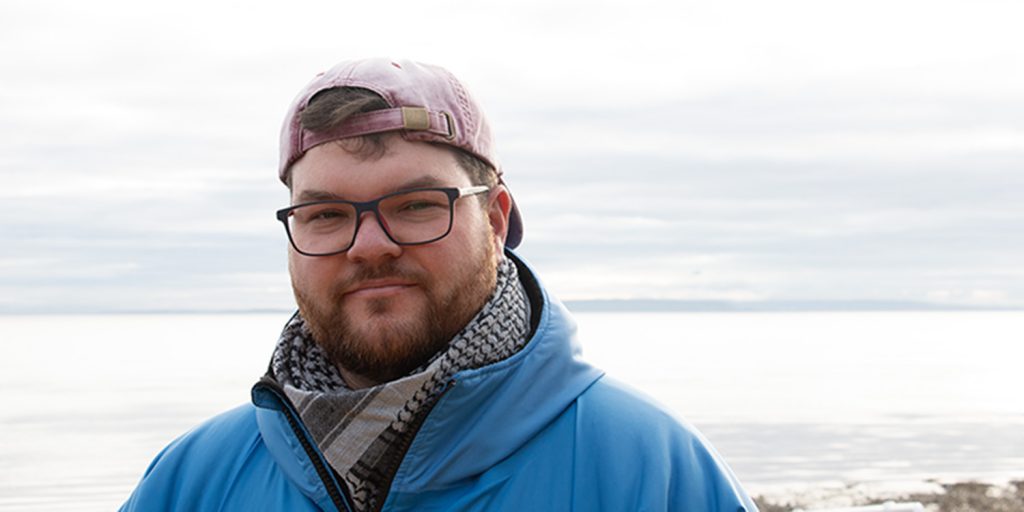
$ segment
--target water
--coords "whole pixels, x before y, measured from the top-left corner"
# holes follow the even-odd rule
[[[1020,368],[1024,353],[1024,312],[909,312],[858,313],[741,313],[581,315],[581,329],[590,359],[684,414],[710,438],[749,489],[757,493],[790,484],[965,479],[1024,478],[1024,373]]]
[[[1024,477],[1024,373],[1019,369],[1024,351],[1024,312],[865,313],[814,313],[592,313],[577,315],[587,358],[682,414],[708,436],[749,489],[756,492],[779,485],[948,478]],[[0,510],[113,510],[125,499],[153,457],[167,442],[206,417],[247,400],[249,388],[264,371],[277,335],[288,314],[252,315],[0,316],[0,390]]]

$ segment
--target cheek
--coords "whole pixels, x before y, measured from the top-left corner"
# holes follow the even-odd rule
[[[309,258],[290,251],[288,261],[288,267],[293,287],[299,288],[307,294],[316,293],[318,288],[328,286],[331,280],[326,278],[329,274],[327,269],[323,268],[328,261],[320,261],[326,258]]]
[[[443,272],[449,276],[460,276],[470,267],[477,265],[481,258],[493,258],[497,254],[501,254],[500,241],[495,237],[490,225],[485,222],[466,222],[465,229],[456,236],[452,237],[451,244],[447,245],[443,256],[438,255],[434,260],[434,269]]]
[[[301,257],[293,249],[289,249],[288,258],[288,270],[294,287],[302,284],[304,272],[304,264],[300,261]]]

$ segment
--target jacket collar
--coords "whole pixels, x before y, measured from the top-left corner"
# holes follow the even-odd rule
[[[528,295],[540,299],[533,303],[533,315],[539,319],[530,341],[522,350],[505,360],[477,369],[460,372],[430,413],[413,442],[392,484],[392,489],[406,491],[443,486],[483,472],[514,452],[567,408],[579,395],[602,375],[601,371],[582,361],[580,357],[581,349],[576,336],[576,324],[563,304],[549,296],[531,268],[511,251],[506,251],[517,265]]]

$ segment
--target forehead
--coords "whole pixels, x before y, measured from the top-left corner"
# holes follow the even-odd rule
[[[292,167],[292,194],[293,198],[309,192],[324,192],[353,200],[366,200],[401,189],[428,186],[469,186],[469,179],[457,162],[452,151],[442,146],[420,142],[410,142],[396,136],[387,138],[384,153],[368,157],[351,153],[338,143],[326,143],[310,149]]]

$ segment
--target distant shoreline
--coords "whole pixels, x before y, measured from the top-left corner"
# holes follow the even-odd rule
[[[651,299],[589,299],[563,301],[567,308],[574,313],[636,313],[691,312],[725,313],[744,312],[940,312],[966,311],[1024,311],[1024,306],[952,304],[906,301],[843,300],[795,301],[730,301]],[[289,308],[207,309],[105,309],[101,310],[75,309],[46,310],[30,308],[0,310],[0,316],[27,315],[210,315],[233,314],[291,314],[296,310]]]
[[[882,311],[1024,311],[1024,307],[1002,306],[986,306],[905,301],[833,300],[807,301],[724,301],[637,299],[599,299],[587,300],[565,301],[566,306],[573,312],[804,312],[849,311],[853,312]]]

